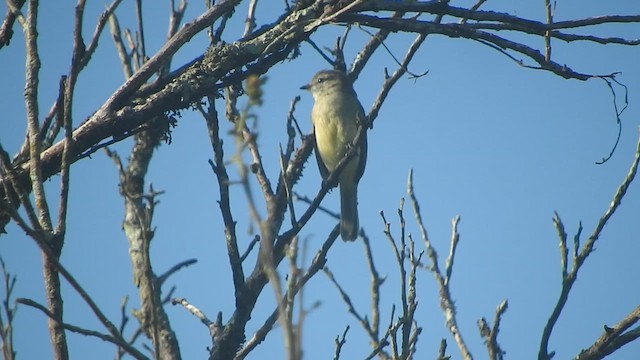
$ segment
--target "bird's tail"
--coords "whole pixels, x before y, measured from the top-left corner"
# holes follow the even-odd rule
[[[359,225],[357,203],[357,182],[351,183],[341,183],[340,188],[341,207],[340,222],[340,230],[341,236],[344,241],[353,241],[357,238],[359,230]]]

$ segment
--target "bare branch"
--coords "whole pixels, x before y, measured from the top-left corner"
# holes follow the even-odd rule
[[[374,34],[370,34],[371,38],[368,42],[360,51],[356,56],[352,64],[349,72],[351,75],[353,80],[356,80],[364,67],[368,62],[371,57],[379,47],[379,46],[384,44],[384,42],[389,35],[390,31],[386,29],[381,29]],[[401,12],[397,12],[392,15],[392,18],[401,18],[405,14]]]
[[[15,0],[8,2],[9,4],[3,23],[0,27],[0,49],[5,46],[8,46],[13,35],[13,27],[15,20],[24,21],[21,14],[20,15],[20,10],[26,1],[27,0]]]
[[[209,329],[212,339],[216,337],[220,330],[216,323],[217,322],[212,321],[198,308],[190,303],[184,298],[176,298],[171,300],[171,304],[175,306],[176,305],[181,305],[188,311],[202,322]]]
[[[640,326],[636,326],[633,330],[627,331],[631,326],[640,321],[640,306],[631,312],[622,320],[617,324],[612,327],[604,326],[604,333],[596,340],[592,346],[585,350],[581,351],[575,360],[590,360],[601,359],[611,354],[623,346],[630,342],[640,338]]]
[[[260,241],[260,236],[258,235],[256,235],[252,241],[251,241],[247,247],[247,248],[244,253],[240,256],[239,260],[242,264],[244,261],[252,251],[255,247]]]
[[[292,101],[287,120],[287,144],[280,149],[280,173],[277,179],[267,177],[268,162],[259,149],[258,131],[247,122],[258,117],[249,112],[250,106],[238,112],[235,100],[245,92],[252,102],[251,84],[260,92],[260,77],[276,63],[299,56],[298,46],[306,40],[319,49],[309,38],[320,26],[346,25],[345,35],[336,39],[333,55],[337,59],[328,61],[344,70],[347,36],[355,23],[372,36],[353,61],[349,78],[356,80],[377,49],[387,49],[398,66],[392,73],[384,68],[382,87],[356,137],[356,145],[372,126],[392,87],[407,73],[415,78],[426,74],[412,74],[408,67],[430,33],[476,41],[507,56],[521,66],[548,71],[572,79],[602,78],[613,91],[616,73],[601,75],[582,73],[552,57],[552,41],[588,41],[604,44],[638,45],[640,40],[582,34],[581,30],[600,25],[640,23],[640,16],[611,16],[555,22],[551,0],[545,0],[546,21],[531,20],[505,13],[478,10],[487,0],[477,0],[469,9],[450,6],[448,0],[421,1],[337,0],[285,2],[286,11],[279,19],[256,30],[257,0],[248,0],[243,38],[222,42],[222,34],[242,0],[207,1],[208,11],[180,29],[187,2],[170,0],[171,12],[166,45],[148,59],[141,0],[135,0],[137,25],[121,34],[114,11],[122,0],[113,0],[97,21],[96,29],[86,48],[82,33],[85,0],[77,0],[71,70],[60,82],[59,98],[42,120],[38,114],[39,64],[35,27],[38,1],[32,0],[22,14],[23,0],[9,0],[5,21],[0,29],[0,48],[9,42],[14,22],[22,26],[27,44],[27,76],[25,96],[28,124],[27,141],[13,162],[0,146],[0,233],[11,218],[34,239],[43,253],[49,305],[50,326],[58,357],[65,358],[65,343],[53,337],[54,332],[74,331],[132,346],[142,332],[152,339],[154,355],[163,359],[163,342],[179,357],[178,346],[163,308],[170,296],[162,296],[161,286],[171,274],[194,261],[183,261],[159,277],[152,271],[149,250],[155,229],[151,227],[158,191],[144,192],[144,174],[158,140],[160,125],[171,122],[178,111],[197,108],[206,119],[213,151],[210,163],[218,184],[226,244],[235,292],[235,309],[223,325],[221,312],[213,322],[184,299],[173,299],[205,322],[212,335],[211,360],[243,358],[262,342],[280,318],[290,360],[301,358],[300,341],[305,314],[302,286],[326,264],[326,255],[338,235],[335,227],[304,274],[297,264],[299,234],[318,210],[325,195],[335,186],[341,170],[356,153],[352,148],[306,206],[294,207],[295,188],[314,145],[313,137],[303,136],[294,116],[296,100]],[[131,257],[135,284],[140,287],[142,310],[134,312],[141,325],[128,342],[121,336],[129,319],[123,314],[121,329],[116,329],[58,261],[65,233],[71,164],[101,148],[133,136],[136,145],[126,170],[116,153],[108,152],[118,168],[127,215],[124,226],[132,251],[143,255]],[[385,228],[401,276],[401,298],[380,334],[381,277],[375,265],[369,239],[361,228],[370,275],[371,313],[356,310],[345,291],[331,275],[341,296],[370,338],[372,351],[368,358],[412,358],[421,330],[414,318],[417,306],[416,281],[422,253],[416,254],[414,240],[406,227],[402,205],[398,211],[400,232],[391,236],[390,225],[384,218]],[[128,79],[101,107],[85,119],[72,119],[74,90],[78,75],[90,60],[108,20]],[[458,327],[450,286],[459,238],[457,228],[460,217],[454,217],[448,257],[442,265],[425,229],[410,175],[408,190],[428,259],[426,266],[438,283],[440,304],[449,330],[464,359],[472,358]],[[214,101],[226,94],[237,141],[237,159],[254,226],[259,228],[259,235],[239,241],[231,208],[230,181]],[[559,214],[553,221],[560,239],[563,292],[546,329],[548,333],[539,352],[548,360],[547,342],[581,265],[593,250],[594,244],[634,177],[638,163],[637,156],[627,181],[621,186],[611,205],[581,248],[581,225],[574,237],[573,264],[569,271],[569,241]],[[63,323],[58,271],[78,291],[107,330],[107,335]],[[200,56],[171,73],[172,56],[197,34],[208,30],[212,45]],[[256,318],[255,308],[267,283],[272,284],[278,306],[248,342],[246,330],[249,319]],[[625,323],[612,332],[606,326],[604,336],[590,347],[601,355],[638,337],[639,330]],[[61,171],[60,206],[54,229],[45,195],[43,181]],[[500,320],[507,303],[496,311],[493,327],[485,320],[481,326],[491,358],[503,357],[497,341]],[[401,59],[385,47],[392,33],[415,33],[415,39]],[[286,255],[291,269],[285,287],[278,269]],[[340,357],[349,327],[336,340],[335,358]],[[621,113],[614,93],[614,106],[620,131]],[[257,189],[263,193],[265,214],[260,200],[251,194]],[[446,359],[446,342],[442,341],[438,359]],[[132,179],[133,167],[143,169],[139,179]],[[258,256],[249,256],[257,243],[261,246]],[[522,43],[523,36],[537,41]],[[209,108],[205,110],[204,96],[209,99]],[[296,130],[301,142],[296,149]],[[255,265],[244,262],[257,257]],[[238,87],[247,78],[245,90]],[[81,124],[73,132],[72,123]],[[58,139],[63,128],[65,139]],[[286,224],[288,209],[290,224]]]
[[[149,359],[121,338],[91,330],[86,329],[73,325],[65,323],[61,323],[60,326],[66,330],[83,335],[88,336],[96,337],[100,339],[114,344],[122,348],[132,356],[137,359],[144,360]],[[44,306],[32,300],[23,298],[17,298],[16,302],[39,310],[44,313],[47,317],[53,321],[57,321],[56,316]]]
[[[442,274],[439,267],[437,254],[430,241],[420,213],[420,207],[414,192],[413,181],[413,171],[411,170],[408,178],[407,191],[412,204],[417,223],[421,233],[423,241],[427,250],[427,256],[430,260],[430,264],[427,268],[435,277],[439,287],[440,299],[440,305],[444,313],[447,327],[454,338],[462,355],[463,359],[471,360],[473,358],[464,341],[457,323],[457,319],[455,305],[450,292],[450,282]],[[452,242],[457,240],[459,236],[457,229],[459,217],[456,217],[452,222]],[[454,261],[453,257],[447,261],[452,265]],[[453,243],[450,248],[455,249]]]
[[[346,342],[346,336],[350,328],[349,326],[346,326],[345,330],[342,335],[340,338],[340,336],[336,336],[335,340],[336,348],[335,353],[333,359],[335,360],[339,360],[342,348]]]
[[[242,37],[246,37],[250,35],[250,33],[254,30],[256,26],[255,17],[255,11],[257,4],[258,0],[250,0],[248,8],[247,16],[245,22],[245,28]]]
[[[478,325],[481,337],[485,340],[485,344],[487,348],[489,359],[494,360],[503,360],[505,352],[500,347],[497,341],[497,337],[500,329],[500,324],[502,316],[506,311],[508,307],[508,302],[504,299],[497,308],[494,319],[494,323],[492,327],[489,326],[485,318],[483,318],[478,321]]]
[[[121,31],[117,17],[114,13],[110,15],[109,20],[110,30],[115,47],[120,60],[121,65],[123,69],[125,79],[130,78],[133,74],[133,68],[131,56],[130,56],[125,47]]]
[[[548,62],[551,60],[551,31],[547,30],[544,35],[545,45],[545,61]],[[550,0],[545,0],[545,5],[547,25],[548,27],[552,27],[553,21],[553,12]]]
[[[338,290],[343,301],[347,305],[348,311],[351,314],[356,318],[361,325],[369,334],[370,339],[375,339],[375,335],[370,332],[370,328],[367,320],[364,316],[360,315],[353,305],[350,297],[341,285],[337,281],[333,273],[326,267],[322,270],[325,274]]]
[[[120,177],[120,190],[124,201],[125,211],[123,228],[129,244],[129,253],[134,277],[133,281],[138,289],[141,305],[141,309],[134,313],[138,320],[143,331],[152,342],[156,356],[163,358],[179,358],[179,348],[175,333],[172,329],[161,299],[161,281],[153,271],[150,253],[150,245],[154,235],[152,224],[155,207],[157,202],[155,197],[163,193],[154,191],[153,186],[149,185],[149,192],[145,195],[144,190],[145,176],[155,148],[164,134],[162,125],[166,119],[158,117],[155,121],[156,127],[141,132],[135,136],[135,142],[126,169],[122,170],[122,165],[117,157],[112,157],[117,165]]]
[[[58,260],[58,258],[46,243],[38,237],[34,237],[34,239],[46,257],[48,262],[52,265],[56,272],[60,273],[91,309],[98,319],[109,332],[114,339],[115,337],[119,341],[125,342],[118,330],[107,318],[93,300],[84,289],[76,280]],[[57,320],[51,320],[56,322],[58,326],[62,326],[63,323]],[[53,312],[50,313],[55,315]]]
[[[98,45],[98,42],[107,21],[113,13],[122,0],[114,0],[114,2],[101,14],[89,46],[86,48],[81,34],[83,19],[83,7],[84,1],[80,2],[81,7],[76,7],[76,15],[74,29],[74,48],[72,58],[73,63],[67,78],[75,77],[87,66]],[[58,134],[60,129],[64,122],[63,117],[63,106],[62,97],[63,93],[59,93],[60,97],[51,107],[44,119],[41,126],[39,135],[42,140],[41,150],[46,150],[51,146]],[[19,152],[14,158],[14,164],[18,164],[23,162],[28,158],[29,146],[28,135]],[[55,116],[58,121],[52,122]]]
[[[369,238],[362,229],[361,234],[360,233],[365,249],[365,254],[371,278],[370,282],[371,300],[371,317],[370,330],[376,340],[379,336],[380,314],[380,288],[386,278],[380,276],[373,259]]]
[[[25,31],[26,63],[25,103],[27,110],[27,119],[29,138],[30,173],[30,179],[37,211],[38,213],[38,222],[44,231],[50,232],[52,229],[51,219],[49,213],[49,208],[44,191],[43,182],[43,176],[40,165],[41,147],[39,120],[38,95],[39,73],[41,65],[37,45],[37,26],[38,4],[36,0],[31,0],[28,7],[26,33]]]
[[[169,41],[178,31],[186,10],[187,6],[187,0],[180,0],[180,3],[176,9],[175,0],[171,0],[171,11],[169,19],[169,24],[167,34],[167,41]],[[171,66],[171,58],[158,72],[160,78],[166,77],[170,70]]]
[[[183,108],[218,88],[221,78],[224,85],[240,80],[249,73],[262,73],[275,63],[285,58],[302,41],[319,26],[333,19],[340,22],[359,21],[364,16],[355,12],[382,11],[428,13],[441,17],[448,16],[476,21],[472,23],[452,24],[439,24],[435,22],[421,22],[411,18],[377,18],[379,23],[371,25],[386,31],[404,30],[407,26],[416,28],[405,30],[423,33],[440,33],[453,37],[463,37],[479,41],[498,49],[502,47],[521,53],[537,62],[544,62],[538,68],[552,71],[562,76],[585,79],[593,75],[580,74],[567,67],[546,61],[540,51],[526,47],[482,30],[481,26],[500,25],[524,28],[516,30],[539,36],[551,31],[550,37],[562,38],[561,29],[572,29],[603,24],[640,22],[640,16],[606,16],[547,24],[503,13],[477,10],[479,5],[468,9],[449,6],[447,2],[434,1],[426,2],[386,2],[378,1],[356,2],[343,7],[336,0],[325,3],[315,2],[307,8],[303,8],[301,3],[290,15],[252,39],[245,39],[236,44],[220,44],[205,55],[202,62],[196,61],[162,80],[146,86],[142,85],[171,59],[172,54],[197,32],[205,30],[218,18],[227,18],[240,0],[229,0],[220,2],[191,24],[177,32],[160,52],[154,57],[108,100],[105,106],[73,133],[77,144],[76,155],[110,136],[119,140],[132,135],[131,130],[137,128],[147,119],[171,109]],[[44,178],[48,177],[59,171],[62,145],[56,144],[42,155]],[[136,90],[143,101],[132,107],[130,100]],[[248,70],[226,75],[236,69],[240,58]],[[222,54],[234,54],[233,65],[227,62]],[[20,182],[24,182],[24,175],[20,175]],[[213,61],[206,60],[215,54]],[[315,22],[321,15],[323,20]],[[627,45],[635,45],[631,40]]]
[[[618,126],[618,132],[616,140],[608,156],[599,161],[596,162],[596,164],[602,164],[606,162],[611,158],[617,147],[622,133],[622,123],[621,116],[623,112],[627,109],[628,105],[628,90],[627,86],[621,83],[615,79],[616,74],[615,73],[608,76],[598,77],[605,82],[607,86],[610,90],[612,95],[612,102],[615,113],[616,122]],[[613,82],[624,89],[624,101],[622,109],[619,110],[617,102],[617,94],[612,84]]]
[[[439,348],[437,360],[448,360],[452,357],[446,355],[446,353],[447,343],[445,339],[441,339],[440,345]]]
[[[567,275],[562,277],[562,287],[561,292],[552,313],[548,319],[542,334],[538,357],[539,360],[549,360],[551,357],[548,350],[548,344],[554,327],[567,301],[572,287],[577,279],[578,271],[592,252],[597,241],[602,231],[619,206],[629,187],[636,175],[640,158],[640,136],[639,136],[634,159],[626,176],[614,195],[612,202],[598,222],[598,224],[578,253],[579,238],[582,228],[581,224],[574,240],[574,255],[571,269]],[[565,252],[561,245],[561,262],[566,257]],[[553,221],[558,223],[562,226],[557,214]],[[562,239],[562,233],[559,233],[561,237],[561,243],[567,241]],[[565,265],[563,265],[563,272],[564,274]]]
[[[370,111],[367,116],[367,120],[370,127],[372,127],[374,119],[376,119],[380,109],[388,94],[393,86],[397,81],[407,70],[408,65],[427,36],[426,34],[420,34],[411,45],[398,69],[394,73],[390,78],[386,73],[385,79],[382,88],[374,102]]]
[[[17,307],[12,300],[13,292],[16,282],[16,277],[8,272],[5,265],[4,260],[0,256],[0,266],[2,270],[2,277],[4,292],[4,298],[2,301],[2,308],[0,311],[0,346],[2,353],[2,360],[15,360],[16,356],[13,340],[13,334],[14,320],[17,309]]]
[[[177,264],[172,267],[164,273],[158,277],[157,281],[161,285],[172,275],[179,271],[183,268],[190,266],[194,264],[199,260],[195,259],[188,259]]]
[[[144,30],[142,10],[142,0],[135,0],[136,15],[136,19],[138,27],[140,50],[141,59],[139,64],[141,65],[145,62],[147,57],[146,48],[146,39],[144,34]]]
[[[217,178],[217,181],[220,194],[220,199],[218,203],[220,207],[223,221],[225,225],[225,235],[228,255],[230,264],[232,271],[235,290],[236,305],[238,305],[240,295],[244,289],[244,280],[245,276],[242,267],[242,259],[239,254],[236,231],[236,224],[231,211],[230,205],[229,178],[224,160],[224,151],[219,133],[220,131],[218,114],[215,108],[215,101],[209,98],[209,108],[205,111],[200,104],[197,108],[205,120],[207,126],[209,138],[214,152],[214,160],[209,160],[212,169]]]
[[[96,50],[98,46],[99,39],[107,23],[115,11],[122,1],[123,0],[113,0],[100,15],[97,22],[96,27],[92,36],[91,40],[86,48],[82,47],[82,50],[78,59],[77,70],[79,72],[87,66]],[[80,31],[83,29],[80,26]],[[79,35],[81,38],[81,31]]]
[[[288,293],[284,295],[285,298],[289,298],[296,295],[312,277],[316,275],[319,271],[323,269],[326,263],[328,252],[335,242],[339,234],[339,226],[336,225],[314,257],[311,264],[292,289],[288,290],[293,292],[293,294]],[[258,345],[266,338],[266,336],[271,330],[278,318],[278,308],[276,308],[261,327],[256,332],[244,345],[237,353],[234,357],[234,359],[243,359]]]

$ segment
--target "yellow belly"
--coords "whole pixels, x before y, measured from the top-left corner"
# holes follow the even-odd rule
[[[356,111],[344,111],[345,109],[330,111],[319,111],[314,107],[313,112],[314,128],[318,151],[328,171],[333,171],[337,165],[344,157],[349,146],[353,145],[354,140],[357,132],[356,119]],[[354,176],[358,161],[356,155],[343,171],[341,178],[347,174],[345,173],[350,173],[350,177]],[[339,116],[338,112],[342,115],[348,114],[350,116]]]

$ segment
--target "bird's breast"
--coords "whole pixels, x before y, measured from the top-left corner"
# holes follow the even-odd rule
[[[348,145],[353,143],[357,132],[356,118],[359,104],[346,104],[342,101],[329,101],[324,104],[316,102],[312,111],[312,116],[317,146],[320,155],[328,170],[332,171],[338,163],[345,155]]]

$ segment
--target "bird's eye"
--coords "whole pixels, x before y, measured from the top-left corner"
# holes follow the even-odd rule
[[[318,78],[317,81],[317,83],[321,83],[324,82],[325,79],[323,78]]]

